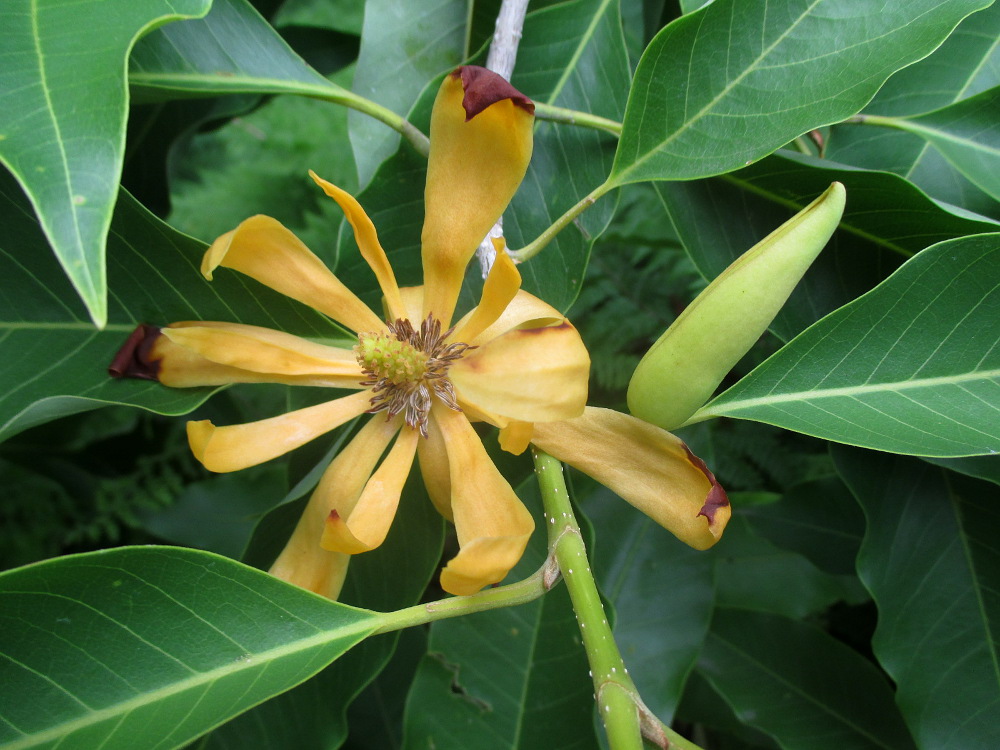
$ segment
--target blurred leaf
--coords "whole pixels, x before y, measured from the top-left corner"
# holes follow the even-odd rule
[[[719,608],[697,667],[745,723],[771,735],[783,750],[835,750],[875,748],[886,750],[905,750],[915,747],[895,704],[889,682],[870,662],[814,626],[771,615]]]
[[[764,747],[768,750],[775,750],[779,747],[769,736],[743,723],[735,714],[732,708],[699,671],[695,670],[691,674],[681,703],[678,708],[679,721],[695,723],[712,729],[713,750],[760,750]]]
[[[878,626],[872,643],[876,656],[897,685],[897,701],[920,748],[927,750],[989,750],[1000,745],[1000,726],[995,718],[1000,707],[1000,596],[1000,513],[1000,490],[994,485],[960,477],[920,461],[835,447],[834,454],[839,470],[865,511],[867,531],[858,564],[859,574],[879,607]]]
[[[796,486],[775,503],[751,507],[741,511],[753,530],[782,549],[798,552],[822,570],[835,575],[854,575],[855,561],[864,531],[864,519],[861,511],[847,487],[838,478],[830,477]]]
[[[455,749],[482,747],[486,736],[490,748],[552,749],[577,748],[589,750],[598,744],[594,734],[592,684],[587,678],[587,661],[565,586],[558,586],[539,599],[513,608],[504,608],[433,623],[427,653],[419,666],[406,706],[403,748]],[[535,530],[524,557],[511,573],[508,580],[518,580],[534,573],[547,556],[546,530],[540,527]],[[537,519],[542,511],[533,477],[517,489]]]
[[[148,35],[136,45],[129,63],[129,83],[136,96],[146,100],[221,93],[295,93],[337,100],[350,96],[350,92],[332,83],[306,64],[246,0],[214,0],[211,10],[204,18],[168,26]]]
[[[858,112],[892,73],[932,52],[965,16],[990,4],[985,0],[922,0],[889,4],[868,0],[852,3],[850,9],[833,2],[773,6],[765,3],[716,0],[703,9],[676,20],[655,37],[641,59],[634,78],[620,142],[610,180],[615,185],[644,180],[689,179],[731,171],[756,160],[811,129],[843,119]]]
[[[0,322],[4,367],[0,375],[0,436],[6,437],[34,425],[110,403],[132,404],[163,414],[184,414],[205,400],[211,389],[170,389],[149,381],[112,381],[105,368],[138,322],[159,324],[192,319],[241,321],[319,337],[336,335],[338,329],[320,315],[236,273],[218,274],[211,284],[202,279],[198,270],[204,245],[170,229],[123,192],[116,209],[108,242],[109,287],[111,291],[108,327],[95,331],[45,246],[45,240],[17,184],[5,173],[0,174],[0,219],[5,231],[0,243],[0,278],[4,279],[5,294],[0,295]]]
[[[245,709],[304,680],[372,632],[379,623],[373,614],[325,600],[225,558],[188,549],[143,547],[64,557],[0,575],[1,612],[6,624],[0,630],[1,671],[6,694],[0,738],[7,749],[34,747],[95,748],[177,747]]]
[[[1000,353],[995,336],[988,335],[1000,317],[1000,233],[962,238],[937,244],[914,257],[876,289],[818,322],[697,413],[695,419],[724,415],[756,420],[840,442],[907,454],[947,456],[990,454],[1000,450],[1000,408],[994,396],[1000,379]]]
[[[974,477],[1000,484],[1000,458],[993,456],[979,456],[959,458],[926,458],[930,463],[940,466]]]
[[[732,262],[820,194],[835,180],[847,188],[847,206],[839,229],[772,324],[770,329],[786,342],[819,319],[874,287],[898,266],[903,259],[937,242],[970,234],[999,231],[998,224],[970,217],[957,209],[936,204],[915,186],[896,175],[859,169],[784,151],[737,172],[704,181],[656,183],[656,188],[686,248],[706,278],[715,278]]]
[[[122,5],[111,15],[101,0],[83,0],[69,4],[55,0],[7,0],[0,10],[0,23],[5,41],[4,64],[0,73],[0,108],[0,161],[14,174],[26,192],[59,261],[95,324],[101,328],[107,320],[105,245],[122,166],[128,96],[122,71],[130,49],[141,34],[169,21],[206,14],[212,0],[140,0]]]
[[[994,4],[969,16],[955,30],[931,55],[895,73],[864,109],[864,113],[895,117],[919,114],[940,108],[1000,85],[1000,47],[995,43],[1000,34],[1000,5]],[[996,218],[1000,217],[1000,206],[965,180],[922,138],[902,131],[846,124],[831,127],[826,148],[826,156],[835,160],[871,169],[886,169],[906,177],[934,197]]]
[[[405,114],[413,105],[428,82],[458,66],[463,60],[468,3],[464,0],[423,0],[418,8],[406,0],[366,0],[364,13],[365,21],[360,52],[352,88],[355,93],[380,104],[400,114]],[[357,167],[358,183],[363,187],[370,182],[378,166],[396,151],[400,141],[399,134],[364,114],[354,111],[348,116],[348,129]]]
[[[361,35],[366,2],[355,0],[284,0],[273,20],[275,26],[295,25],[324,27],[359,36]]]
[[[670,723],[707,632],[714,604],[713,557],[684,545],[650,519],[604,488],[600,488],[583,501],[583,510],[594,525],[597,536],[591,557],[599,586],[616,611],[614,628],[615,638],[630,674],[646,704],[663,722]]]
[[[1000,86],[988,91],[926,114],[894,120],[895,126],[924,138],[936,147],[947,160],[973,183],[996,199],[1000,201],[1000,130],[996,127],[1000,118]]]

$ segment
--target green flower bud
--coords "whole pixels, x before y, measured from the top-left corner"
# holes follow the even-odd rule
[[[724,377],[761,336],[785,302],[798,282],[834,232],[842,216],[846,193],[842,184],[834,182],[821,196],[736,260],[691,303],[649,350],[640,362],[630,381],[627,398],[629,408],[635,416],[668,430],[681,426],[709,400]]]

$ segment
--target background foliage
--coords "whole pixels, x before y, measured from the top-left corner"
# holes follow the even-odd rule
[[[614,188],[521,268],[527,288],[570,314],[592,351],[591,403],[624,409],[624,389],[641,354],[705,284],[741,253],[837,180],[847,186],[848,208],[834,238],[770,329],[682,434],[730,491],[736,514],[721,543],[698,554],[583,476],[571,475],[575,502],[592,524],[592,561],[633,678],[652,711],[706,748],[990,750],[1000,745],[1000,464],[1000,8],[986,0],[715,0],[711,3],[652,0],[535,0],[531,5],[512,82],[539,103],[534,159],[504,222],[508,245],[522,248],[595,188]],[[402,284],[418,282],[424,156],[385,122],[402,116],[424,133],[437,81],[457,63],[484,60],[498,0],[213,0],[98,2],[6,0],[0,11],[0,421],[0,563],[0,747],[152,747],[459,748],[591,748],[599,743],[582,647],[563,588],[531,604],[365,639],[375,625],[364,610],[330,604],[260,574],[283,543],[316,477],[351,427],[279,461],[232,475],[210,476],[187,453],[179,413],[230,423],[267,416],[325,395],[269,386],[173,391],[145,382],[111,382],[104,368],[133,325],[188,319],[240,320],[331,341],[343,333],[319,315],[232,273],[205,284],[196,269],[205,244],[252,213],[268,213],[292,228],[370,303],[379,294],[336,210],[306,179],[310,168],[357,194],[378,228]],[[365,610],[390,611],[442,595],[430,583],[451,538],[414,481],[386,545],[354,561],[343,601]],[[529,461],[497,457],[512,484],[540,516]],[[602,130],[553,121],[558,107],[621,123]],[[540,534],[512,578],[527,576],[546,554]]]

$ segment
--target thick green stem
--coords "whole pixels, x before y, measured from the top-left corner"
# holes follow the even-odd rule
[[[392,612],[377,614],[382,623],[374,634],[389,632],[448,618],[504,607],[522,604],[538,598],[551,589],[558,578],[558,571],[553,560],[549,559],[531,576],[516,583],[485,590],[469,596],[459,596],[427,603]]]
[[[563,229],[600,198],[616,186],[607,181],[592,191],[566,212],[532,242],[518,250],[510,251],[511,257],[517,262],[524,262],[535,256]]]
[[[536,474],[542,497],[549,539],[550,557],[554,557],[566,582],[590,665],[599,712],[604,723],[611,750],[640,750],[643,738],[664,750],[702,750],[698,746],[662,724],[643,702],[625,667],[608,622],[590,565],[585,544],[570,502],[561,462],[533,447]]]
[[[535,115],[536,119],[575,125],[604,131],[620,137],[622,130],[622,124],[616,121],[580,111],[573,110],[539,102],[535,102]]]

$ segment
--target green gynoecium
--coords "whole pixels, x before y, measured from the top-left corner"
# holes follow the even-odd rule
[[[680,427],[709,400],[725,376],[763,334],[808,268],[831,237],[841,218],[845,204],[845,187],[835,181],[822,195],[737,259],[701,292],[646,353],[633,374],[627,393],[628,407],[635,416],[669,431]]]

